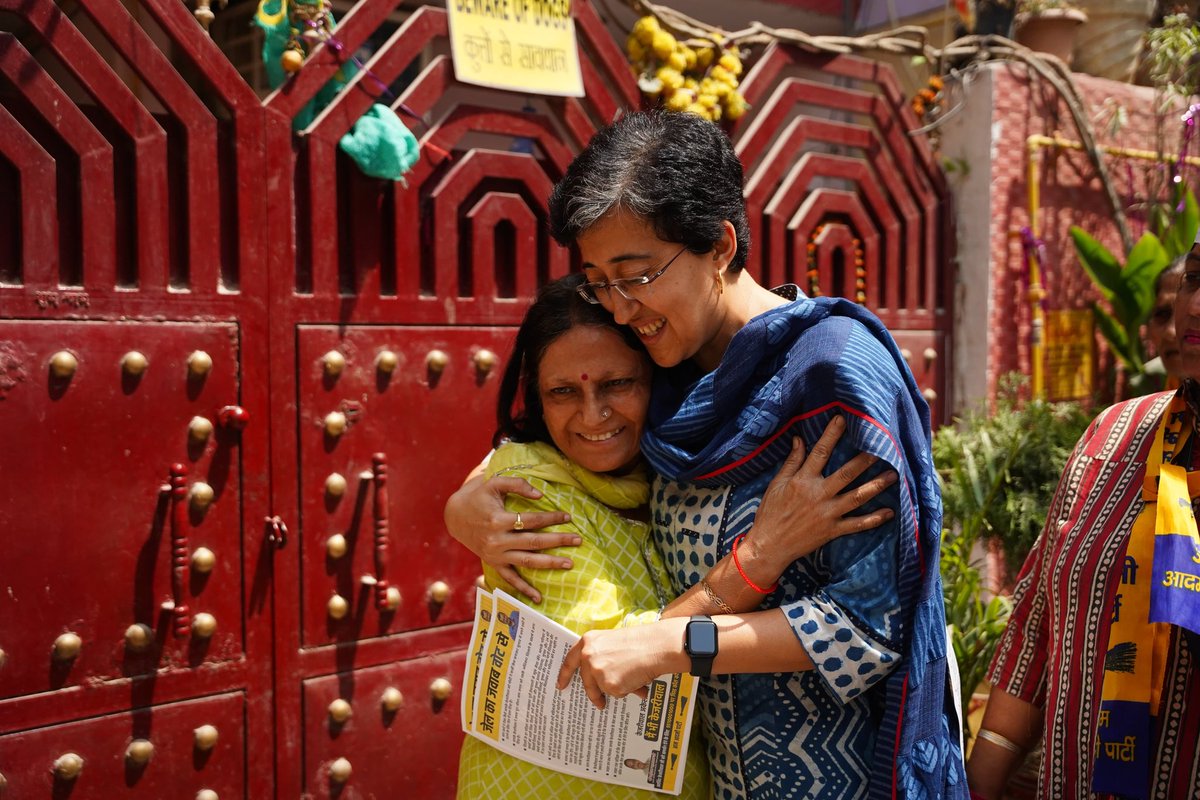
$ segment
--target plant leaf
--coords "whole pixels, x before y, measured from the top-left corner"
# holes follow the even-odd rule
[[[1094,316],[1097,326],[1113,352],[1133,373],[1140,373],[1144,371],[1141,358],[1131,350],[1133,346],[1124,328],[1107,312],[1099,304],[1093,303]]]
[[[1185,192],[1182,202],[1183,208],[1177,215],[1174,221],[1164,234],[1163,244],[1169,262],[1176,258],[1189,252],[1193,245],[1197,231],[1200,227],[1200,208],[1192,191],[1189,187]]]
[[[1071,226],[1070,231],[1080,264],[1106,300],[1112,301],[1113,293],[1121,284],[1121,266],[1111,251],[1077,226]]]
[[[1121,319],[1128,331],[1145,323],[1152,311],[1155,298],[1154,284],[1162,270],[1170,263],[1167,254],[1158,238],[1146,232],[1131,250],[1122,273],[1123,284],[1127,290],[1132,315],[1129,319]]]

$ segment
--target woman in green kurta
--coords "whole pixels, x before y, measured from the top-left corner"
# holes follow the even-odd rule
[[[574,288],[582,281],[575,275],[546,287],[525,317],[500,389],[499,432],[509,439],[489,459],[488,474],[523,477],[543,494],[537,501],[511,495],[507,508],[513,512],[562,511],[571,514],[571,522],[556,529],[580,535],[582,543],[570,551],[574,569],[533,571],[542,588],[541,612],[576,633],[654,621],[668,601],[666,573],[651,540],[645,512],[649,494],[648,474],[640,459],[639,441],[649,400],[651,364],[634,337],[616,327],[610,316],[578,298]],[[522,761],[469,736],[463,743],[457,797],[524,800],[542,797],[569,797],[573,800],[653,798],[658,794],[575,777]],[[690,747],[681,797],[696,800],[710,796],[703,746]],[[488,588],[517,593],[491,566],[483,565]]]
[[[517,515],[566,511],[570,522],[542,530],[578,536],[577,545],[548,552],[575,563],[571,569],[525,569],[522,576],[542,589],[539,610],[575,633],[637,625],[668,617],[711,612],[714,603],[724,612],[751,610],[762,601],[724,558],[694,589],[672,601],[667,576],[648,524],[649,475],[641,459],[640,444],[649,402],[652,364],[630,328],[617,325],[603,307],[586,303],[576,292],[584,277],[574,274],[545,287],[523,321],[498,393],[498,435],[508,440],[493,453],[487,468],[488,476],[521,477],[541,494],[536,500],[514,494],[507,496],[506,510]],[[832,425],[807,460],[800,444],[766,492],[753,529],[763,551],[776,555],[775,563],[785,564],[824,543],[813,538],[841,535],[878,522],[878,514],[856,518],[848,527],[841,518],[885,488],[886,481],[874,481],[851,492],[841,493],[874,460],[864,455],[852,460],[833,478],[820,475],[838,434]],[[648,800],[662,795],[571,776],[522,761],[469,736],[461,753],[458,789],[459,800],[528,800],[545,797],[568,797],[572,800]],[[689,749],[681,798],[697,800],[711,796],[705,749],[697,739]],[[499,572],[485,562],[487,588],[519,593]],[[779,571],[764,566],[763,579],[778,577]]]

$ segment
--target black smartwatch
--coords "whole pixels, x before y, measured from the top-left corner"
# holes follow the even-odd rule
[[[708,616],[699,615],[691,617],[685,628],[684,649],[691,659],[690,675],[702,678],[710,678],[713,661],[718,653],[718,637],[716,624]]]

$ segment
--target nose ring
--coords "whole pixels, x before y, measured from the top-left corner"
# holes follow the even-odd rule
[[[611,409],[605,408],[600,415],[602,419],[608,419],[611,414]]]

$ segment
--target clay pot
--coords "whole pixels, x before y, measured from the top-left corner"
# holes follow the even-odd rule
[[[1072,61],[1072,54],[1076,36],[1081,26],[1088,22],[1088,15],[1074,8],[1051,8],[1027,14],[1023,13],[1017,14],[1014,25],[1016,41],[1035,51],[1056,56],[1070,67]]]
[[[1075,59],[1074,67],[1077,71],[1117,81],[1130,81],[1134,76],[1144,44],[1144,36],[1155,6],[1155,0],[1071,0],[1088,16],[1088,21],[1077,34],[1074,46]]]

